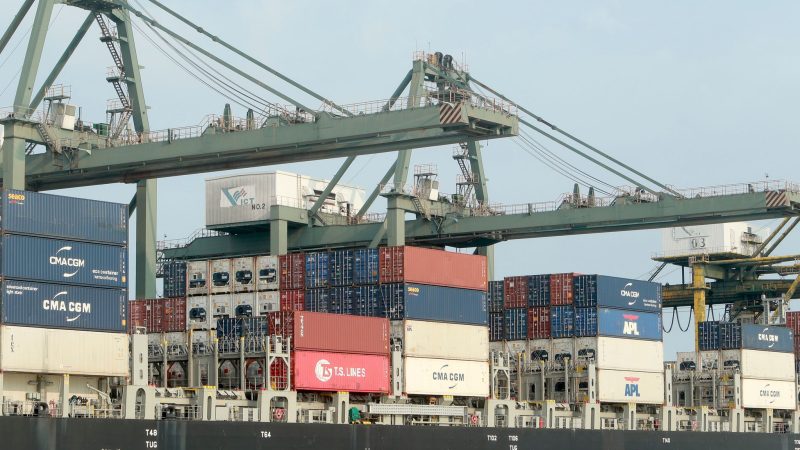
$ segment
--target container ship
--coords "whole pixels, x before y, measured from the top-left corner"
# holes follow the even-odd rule
[[[788,312],[785,324],[702,322],[699,327],[700,352],[679,353],[676,361],[664,361],[661,286],[651,282],[600,275],[569,273],[524,275],[489,281],[485,256],[410,246],[342,249],[279,255],[233,254],[207,260],[170,260],[163,265],[163,298],[127,300],[128,206],[24,191],[4,190],[2,201],[2,323],[0,327],[0,386],[3,396],[0,426],[5,449],[216,449],[261,448],[396,449],[639,449],[650,448],[705,449],[800,448],[794,333],[800,326],[797,315]],[[228,220],[219,211],[207,216],[216,222]]]

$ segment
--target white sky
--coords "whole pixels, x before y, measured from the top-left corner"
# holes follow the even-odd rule
[[[172,0],[171,7],[269,65],[342,105],[387,98],[410,68],[413,52],[442,50],[467,63],[472,75],[556,124],[661,181],[684,188],[771,179],[796,179],[800,127],[796,126],[800,73],[800,4],[789,1],[636,2],[632,1],[568,2],[521,1],[486,4],[452,1],[351,1],[345,2],[236,0],[223,8],[214,0]],[[496,276],[569,271],[644,278],[655,265],[649,258],[660,250],[659,230],[509,242],[497,245]],[[207,113],[220,114],[227,100],[187,75],[138,34],[137,42],[152,130],[198,124]],[[552,171],[507,139],[491,141],[483,153],[492,201],[511,204],[553,200],[572,189],[573,182]],[[73,103],[82,107],[83,120],[104,121],[105,101],[115,95],[104,74],[112,62],[94,25],[58,81],[72,86]],[[210,174],[160,180],[158,235],[173,238],[185,237],[204,225],[203,180]],[[39,78],[41,82],[84,17],[85,12],[57,4]],[[0,105],[11,105],[31,19],[31,13],[0,58]],[[265,82],[313,106],[320,104],[175,23],[146,0],[139,0],[158,20],[231,61]],[[375,185],[395,155],[359,157],[343,180],[369,189]],[[442,192],[454,192],[457,169],[449,148],[417,150],[411,164],[438,163]],[[127,203],[135,189],[128,184],[69,190],[74,195]],[[266,167],[324,177],[333,175],[341,160]],[[674,331],[665,337],[667,357],[691,348],[692,336]],[[553,143],[548,147],[606,182],[623,184],[620,180],[578,160]],[[2,30],[23,0],[7,0],[0,22]],[[781,253],[797,253],[799,240],[795,235],[783,244]],[[680,282],[680,273],[668,267],[660,281]],[[754,228],[775,227],[775,221],[755,224]],[[245,109],[234,105],[234,114],[244,117]],[[275,101],[272,95],[254,88],[263,97]]]

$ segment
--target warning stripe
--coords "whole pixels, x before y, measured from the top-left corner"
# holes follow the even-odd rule
[[[785,191],[766,191],[766,208],[775,208],[784,207],[789,205],[788,198]]]
[[[461,122],[461,109],[462,105],[461,103],[457,103],[453,105],[445,103],[442,103],[440,107],[440,123],[444,125],[447,124],[452,124]]]

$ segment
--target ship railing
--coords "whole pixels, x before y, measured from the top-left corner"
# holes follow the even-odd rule
[[[54,401],[48,402],[34,400],[14,401],[9,400],[2,403],[3,416],[20,416],[43,417],[59,417],[61,412],[60,404]]]
[[[156,417],[161,420],[196,420],[200,418],[200,410],[198,405],[181,405],[159,404],[154,406]]]

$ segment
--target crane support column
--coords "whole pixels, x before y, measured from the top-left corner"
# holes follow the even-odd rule
[[[705,282],[705,260],[699,259],[700,260],[691,261],[692,273],[693,304],[695,321],[694,320],[695,343],[696,351],[699,351],[699,329],[698,324],[706,319],[705,315],[706,307],[706,294],[708,289]]]
[[[489,200],[487,182],[484,171],[482,157],[482,147],[480,143],[476,141],[470,141],[467,145],[467,151],[469,158],[470,168],[474,182],[475,195],[479,205],[483,207],[488,205]],[[487,260],[487,274],[489,281],[494,279],[494,246],[486,246],[475,249],[477,254],[485,256]]]
[[[284,255],[288,253],[288,221],[280,219],[279,210],[279,206],[271,206],[270,217],[271,216],[269,233],[270,245],[270,255],[275,256]]]
[[[388,235],[387,240],[387,246],[401,246],[405,245],[405,210],[397,206],[397,197],[393,196],[387,198],[387,209],[386,222]]]

